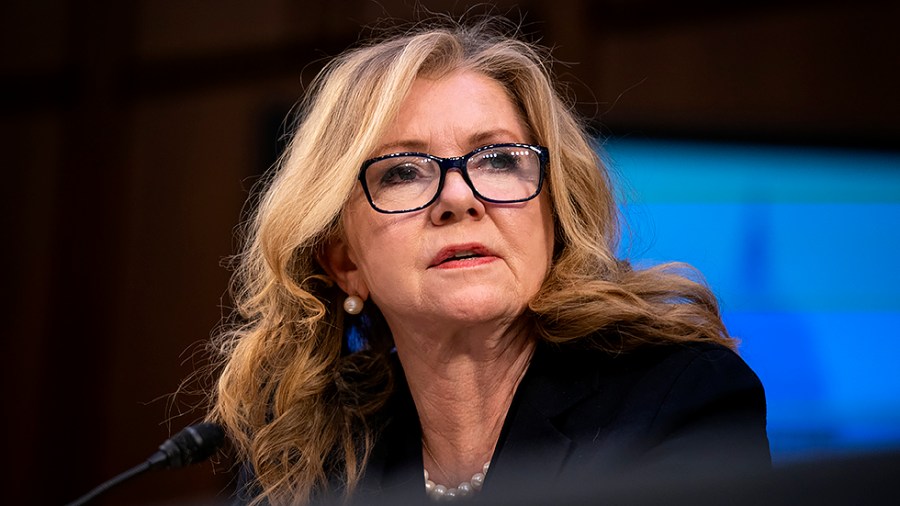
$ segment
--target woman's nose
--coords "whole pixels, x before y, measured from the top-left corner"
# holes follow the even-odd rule
[[[460,172],[456,170],[451,170],[447,172],[442,190],[431,210],[431,217],[434,224],[441,224],[456,221],[468,216],[479,220],[484,214],[485,210],[484,205],[475,195],[473,190],[467,183]]]

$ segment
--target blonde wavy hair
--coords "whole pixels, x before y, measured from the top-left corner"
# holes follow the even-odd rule
[[[300,115],[290,143],[266,183],[252,219],[245,224],[246,240],[232,281],[237,317],[213,342],[218,387],[211,393],[209,419],[225,426],[237,458],[252,470],[253,503],[302,504],[317,494],[340,489],[349,498],[358,484],[378,430],[377,415],[391,392],[390,335],[372,304],[367,304],[366,348],[350,354],[344,342],[345,324],[340,304],[345,296],[318,267],[316,257],[330,237],[340,233],[341,213],[357,182],[358,170],[398,111],[414,80],[422,76],[437,78],[457,70],[475,71],[501,83],[519,108],[536,142],[550,148],[547,190],[552,202],[556,241],[553,265],[542,287],[527,309],[542,340],[623,352],[644,345],[705,340],[736,347],[722,324],[714,294],[683,265],[671,264],[638,271],[617,257],[619,218],[609,176],[587,127],[563,98],[551,77],[550,56],[545,49],[526,42],[507,24],[491,19],[475,23],[420,24],[413,30],[352,49],[331,61],[320,73],[300,106]]]

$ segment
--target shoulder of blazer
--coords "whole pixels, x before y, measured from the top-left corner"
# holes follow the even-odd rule
[[[533,480],[521,477],[537,476],[574,487],[588,486],[601,478],[616,480],[637,476],[639,482],[657,477],[667,479],[686,472],[698,477],[741,467],[759,469],[772,465],[765,429],[765,399],[761,383],[747,364],[734,352],[716,344],[694,343],[681,345],[650,346],[625,354],[615,355],[599,351],[540,345],[511,407],[498,447],[491,469],[496,481],[492,486],[498,493],[519,490],[514,496],[527,497]]]
[[[546,344],[540,344],[521,388],[525,397],[540,411],[551,418],[572,407],[585,397],[602,392],[612,401],[633,398],[633,402],[650,401],[658,407],[666,400],[673,401],[686,394],[714,394],[713,387],[763,388],[758,378],[744,361],[732,350],[713,343],[686,343],[680,344],[646,346],[627,353],[614,354],[599,350],[563,347]],[[688,388],[687,383],[706,388],[699,391]]]
[[[759,378],[735,352],[717,344],[693,343],[681,345],[651,346],[625,354],[614,355],[599,351],[567,349],[543,346],[537,351],[530,369],[523,381],[511,414],[518,424],[530,425],[548,424],[581,447],[588,443],[593,446],[610,442],[651,448],[670,438],[696,432],[751,431],[756,445],[765,447],[767,454],[765,393]]]

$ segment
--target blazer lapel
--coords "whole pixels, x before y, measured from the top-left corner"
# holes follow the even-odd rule
[[[505,421],[480,500],[490,503],[505,501],[540,485],[534,480],[554,481],[563,469],[574,448],[572,438],[560,431],[554,419],[568,410],[595,390],[596,376],[594,371],[570,367],[565,355],[550,345],[538,344],[530,366],[518,388]]]

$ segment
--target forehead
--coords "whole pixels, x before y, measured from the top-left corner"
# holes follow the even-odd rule
[[[455,156],[485,144],[500,142],[530,142],[527,127],[520,112],[504,87],[496,81],[481,74],[469,71],[459,71],[439,78],[418,77],[413,84],[409,93],[401,103],[398,114],[379,141],[376,155],[399,151],[427,151],[437,155]]]

